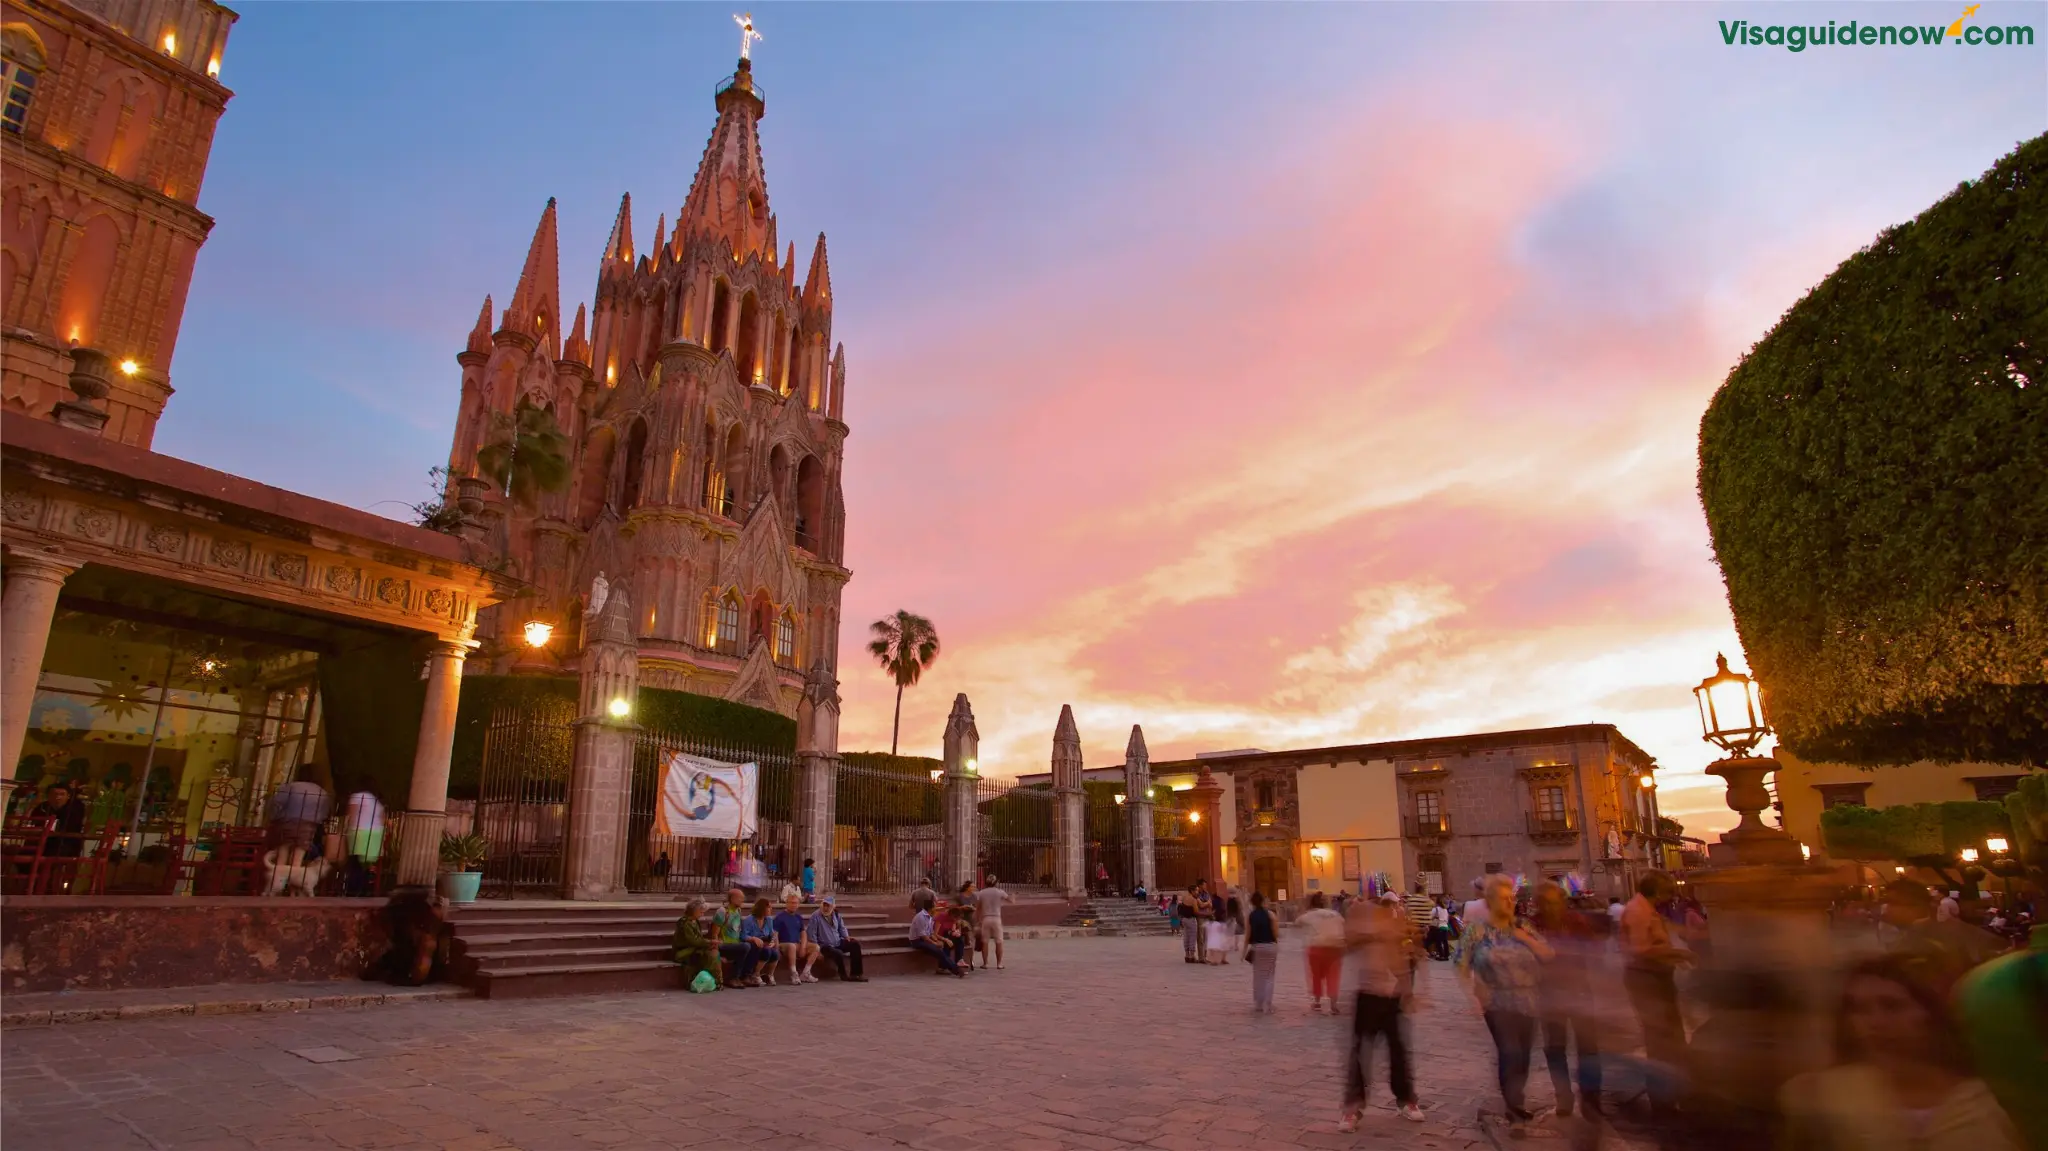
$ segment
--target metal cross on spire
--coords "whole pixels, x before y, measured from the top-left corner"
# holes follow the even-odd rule
[[[735,14],[732,18],[741,30],[742,45],[740,55],[741,60],[750,60],[752,43],[763,38],[760,33],[756,30],[750,13],[743,15]]]

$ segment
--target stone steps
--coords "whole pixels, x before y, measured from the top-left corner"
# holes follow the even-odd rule
[[[451,975],[484,999],[677,988],[679,971],[669,958],[679,907],[673,903],[635,906],[605,905],[467,905],[451,913],[452,952]],[[862,944],[865,972],[870,976],[920,973],[932,969],[933,962],[904,942],[908,915],[893,923],[885,912],[842,912],[850,934]]]
[[[1061,922],[1062,926],[1093,926],[1099,934],[1107,936],[1142,935],[1170,936],[1176,934],[1168,918],[1150,904],[1126,899],[1086,900],[1076,906]]]

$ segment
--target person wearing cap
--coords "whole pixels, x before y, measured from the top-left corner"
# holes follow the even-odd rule
[[[820,901],[819,909],[810,917],[806,930],[808,940],[834,967],[842,981],[866,982],[860,943],[851,936],[837,910],[834,897],[828,893]]]

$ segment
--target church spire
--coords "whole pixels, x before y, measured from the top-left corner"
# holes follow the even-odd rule
[[[825,234],[820,231],[816,244],[803,290],[803,306],[807,309],[821,306],[830,308],[831,292]]]
[[[579,303],[572,330],[563,348],[563,358],[589,366],[591,362],[591,349],[585,334],[586,328],[586,310],[584,305]]]
[[[661,213],[658,217],[657,229],[653,245],[649,255],[655,266],[660,266],[663,260],[663,253],[667,245],[667,234],[665,213]]]
[[[467,351],[488,354],[492,349],[491,334],[491,325],[493,313],[493,300],[487,293],[477,321],[467,340]]]
[[[560,324],[556,201],[551,196],[537,227],[514,295],[506,310],[504,328],[542,340],[552,359],[559,348]]]
[[[750,59],[742,58],[734,75],[719,87],[716,97],[718,116],[678,221],[677,236],[707,235],[722,241],[740,258],[756,253],[773,260],[766,182],[758,135],[758,124],[766,105],[753,83]]]
[[[622,198],[616,219],[606,249],[605,260],[622,262],[630,266],[634,258],[630,193],[625,193]]]

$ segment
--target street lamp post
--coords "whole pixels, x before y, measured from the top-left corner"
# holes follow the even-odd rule
[[[1762,822],[1760,812],[1770,805],[1770,794],[1763,780],[1779,768],[1775,759],[1751,754],[1772,731],[1765,718],[1759,687],[1753,677],[1731,670],[1724,655],[1717,655],[1717,671],[1693,689],[1699,708],[1704,738],[1728,754],[1704,770],[1726,780],[1726,804],[1741,816],[1738,825],[1709,848],[1710,861],[1719,866],[1751,864],[1797,864],[1803,861],[1797,840],[1781,829],[1768,827]]]

